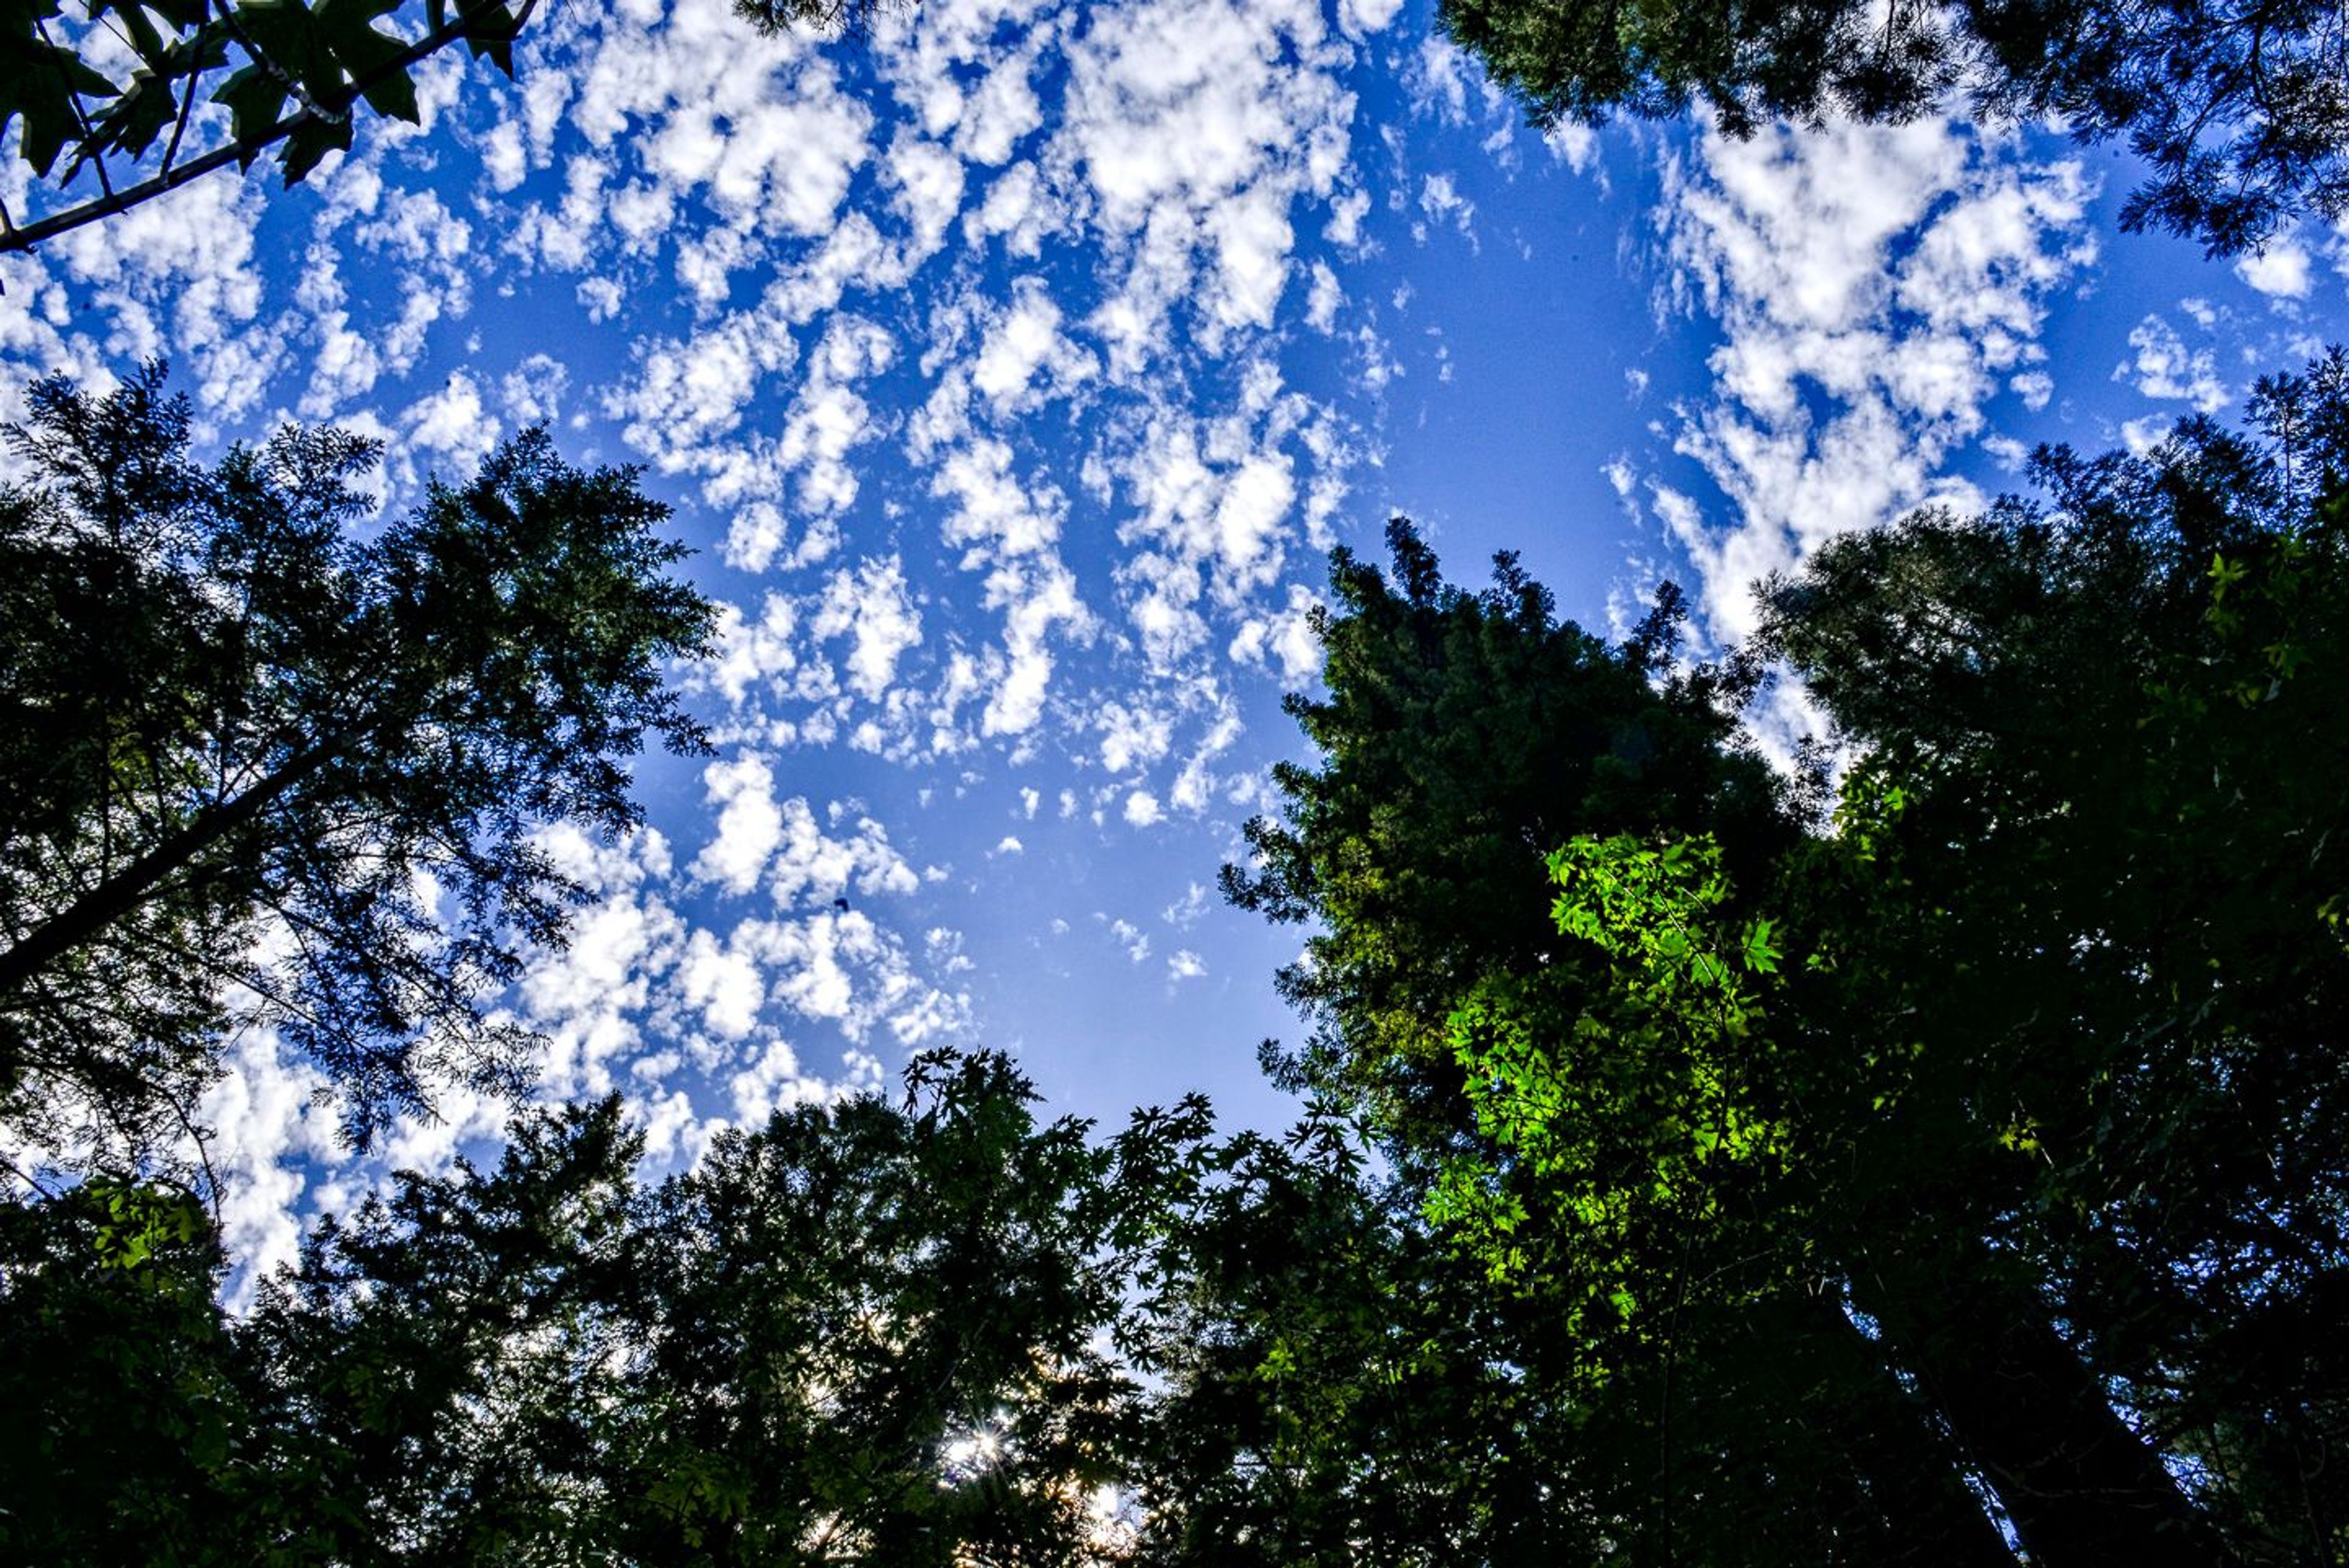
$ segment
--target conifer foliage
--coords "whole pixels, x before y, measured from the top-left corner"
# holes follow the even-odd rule
[[[1716,675],[1604,683],[1590,673],[1640,660],[1553,624],[1506,560],[1491,594],[1443,587],[1423,544],[1399,524],[1393,579],[1342,562],[1325,700],[1299,705],[1323,765],[1284,774],[1288,820],[1252,829],[1258,864],[1232,880],[1244,900],[1323,924],[1292,983],[1319,1026],[1290,1075],[1362,1107],[1424,1195],[1423,1212],[1484,1263],[1497,1291],[1542,1303],[1537,1336],[1489,1349],[1584,1407],[1589,1447],[1555,1454],[1559,1475],[1616,1483],[1600,1506],[1649,1552],[1692,1561],[2010,1560],[1971,1494],[1982,1488],[2034,1564],[2340,1560],[2344,1518],[2324,1475],[2349,1430],[2349,1371],[2324,1332],[2349,1270],[2342,838],[2349,722],[2337,670],[2349,648],[2349,365],[2338,355],[2261,386],[2249,435],[2193,420],[2148,456],[2040,454],[2045,499],[1852,536],[1764,589],[1764,652],[1788,660],[1829,713],[1850,756],[1830,815],[1763,790],[1725,722],[1694,750],[1630,739],[1703,732],[1691,691]]]
[[[435,483],[410,515],[365,530],[377,443],[340,431],[289,429],[206,468],[188,457],[189,410],[153,365],[115,393],[93,398],[56,379],[33,389],[31,422],[10,435],[26,478],[0,491],[0,1116],[18,1137],[142,1158],[183,1136],[233,1020],[265,1021],[329,1075],[357,1140],[427,1101],[435,1080],[512,1091],[528,1075],[531,1037],[483,1011],[527,944],[560,942],[575,889],[535,846],[534,830],[556,820],[614,831],[636,821],[627,765],[648,734],[689,749],[699,736],[662,682],[665,661],[702,647],[710,612],[694,591],[662,573],[683,551],[656,532],[667,514],[622,470],[573,470],[539,431],[506,442],[461,489]]]

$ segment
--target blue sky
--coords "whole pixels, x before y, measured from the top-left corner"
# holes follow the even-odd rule
[[[1621,626],[1661,576],[1690,587],[1706,639],[1746,629],[1751,581],[1843,531],[2013,487],[2031,445],[2145,443],[2185,412],[2236,410],[2251,380],[2342,335],[2349,240],[2303,230],[2240,265],[2112,227],[2131,167],[2040,128],[1771,130],[1735,143],[1695,121],[1539,136],[1430,29],[1429,6],[1389,0],[930,1],[850,44],[759,39],[718,0],[625,0],[542,14],[509,84],[481,66],[428,66],[420,130],[376,124],[295,192],[221,177],[0,264],[0,416],[16,417],[31,375],[63,369],[97,384],[164,353],[214,445],[289,419],[343,422],[387,440],[386,504],[541,421],[573,461],[642,463],[727,617],[719,656],[678,675],[721,741],[715,759],[646,764],[648,831],[625,844],[556,843],[598,892],[568,952],[546,955],[511,1004],[548,1033],[547,1096],[626,1093],[665,1161],[687,1161],[715,1127],[888,1076],[925,1044],[1015,1050],[1053,1106],[1100,1116],[1205,1087],[1234,1119],[1278,1125],[1289,1110],[1257,1079],[1256,1042],[1299,1031],[1270,983],[1298,938],[1221,906],[1214,878],[1297,740],[1278,702],[1316,671],[1305,623],[1335,543],[1371,551],[1391,512],[1415,516],[1458,578],[1513,548],[1586,625]],[[344,1203],[389,1165],[438,1165],[502,1119],[459,1095],[367,1162],[341,1158],[305,1070],[254,1031],[207,1108],[238,1256],[284,1258],[305,1214]],[[11,162],[0,190],[18,215],[45,206]]]

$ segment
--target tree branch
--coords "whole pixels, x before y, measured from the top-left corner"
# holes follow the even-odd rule
[[[0,255],[27,252],[42,242],[126,211],[233,162],[248,166],[260,153],[309,123],[342,116],[371,88],[400,74],[452,43],[466,39],[474,23],[501,5],[502,0],[477,0],[474,5],[395,57],[354,78],[341,88],[284,117],[266,129],[233,140],[179,168],[168,168],[150,179],[52,215],[0,233]],[[524,0],[512,23],[516,35],[533,14],[538,0]]]
[[[292,756],[246,794],[205,808],[121,870],[107,877],[0,955],[0,1000],[23,990],[39,971],[94,939],[127,914],[162,880],[226,836],[257,818],[272,805],[344,753],[363,732],[353,725]]]

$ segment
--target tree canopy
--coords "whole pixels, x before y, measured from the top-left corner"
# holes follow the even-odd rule
[[[132,1257],[109,1189],[86,1187],[0,1217],[0,1386],[13,1416],[0,1444],[0,1548],[14,1561],[334,1563],[1050,1564],[1096,1561],[1119,1527],[1100,1490],[1122,1479],[1120,1432],[1140,1391],[1105,1350],[1143,1225],[1110,1225],[1110,1213],[1143,1217],[1186,1162],[1159,1137],[1134,1160],[1072,1120],[1038,1126],[1028,1085],[999,1058],[929,1056],[914,1064],[901,1102],[871,1096],[780,1113],[763,1128],[723,1135],[692,1172],[647,1187],[636,1170],[643,1145],[613,1102],[524,1116],[495,1167],[407,1177],[349,1217],[321,1227],[247,1319],[227,1320],[210,1299],[220,1260],[206,1236],[170,1229]]]
[[[1493,0],[1443,0],[1440,26],[1523,102],[1537,122],[1598,121],[1618,109],[1657,118],[1704,103],[1732,134],[1747,134],[1770,117],[1903,121],[1936,109],[1955,93],[1981,115],[2005,119],[2055,115],[2084,140],[2125,142],[2151,171],[2123,208],[2123,227],[2165,229],[2226,254],[2255,247],[2298,213],[2328,222],[2349,211],[2349,76],[2341,66],[2349,26],[2337,7],[2304,3],[2239,5],[2224,0],[1976,0],[1951,6],[1828,0],[1755,7]]]
[[[625,470],[573,470],[538,431],[506,442],[461,489],[434,482],[412,514],[363,535],[376,443],[338,431],[289,428],[206,469],[188,457],[188,410],[154,367],[98,399],[54,378],[33,389],[31,423],[9,434],[27,478],[0,490],[0,1115],[18,1139],[101,1147],[135,1161],[183,1134],[233,1018],[269,1023],[340,1090],[347,1131],[361,1140],[449,1078],[511,1091],[529,1075],[532,1037],[484,1011],[530,944],[559,944],[578,896],[533,836],[557,820],[607,833],[636,822],[626,764],[648,734],[690,749],[700,735],[663,684],[663,662],[703,646],[709,606],[663,570],[684,552],[656,531],[667,514]]]
[[[2337,1561],[2343,1520],[2319,1477],[2343,1436],[2344,1367],[2322,1334],[2349,1266],[2339,987],[2349,978],[2337,866],[2344,738],[2339,683],[2349,487],[2349,366],[2338,356],[2261,384],[2250,435],[2193,420],[2147,457],[2040,454],[2044,503],[2007,502],[1980,518],[1930,514],[1828,546],[1803,574],[1766,585],[1764,652],[1789,661],[1831,716],[1850,755],[1831,816],[1812,821],[1691,698],[1708,672],[1601,684],[1592,674],[1647,668],[1656,631],[1616,651],[1553,621],[1506,557],[1490,594],[1448,589],[1408,526],[1394,530],[1394,580],[1341,559],[1325,701],[1297,705],[1324,763],[1283,774],[1288,820],[1251,829],[1258,865],[1230,878],[1244,901],[1325,923],[1290,983],[1319,1024],[1290,1075],[1367,1109],[1439,1221],[1506,1291],[1531,1297],[1598,1431],[1652,1444],[1608,1506],[1651,1551],[1713,1561],[1883,1557],[1903,1540],[1977,1562],[2008,1557],[1967,1490],[1982,1485],[2034,1563]],[[1625,735],[1678,733],[1698,743],[1628,754]],[[1573,1451],[1569,1473],[1608,1475],[1604,1453]]]
[[[18,123],[17,151],[35,176],[81,193],[62,209],[20,224],[11,215],[0,229],[0,254],[26,250],[47,238],[109,216],[232,163],[242,170],[274,148],[286,185],[299,182],[331,151],[348,151],[361,110],[416,124],[420,112],[411,72],[425,59],[460,44],[512,74],[512,46],[538,0],[428,0],[412,10],[400,0],[254,0],[215,7],[204,0],[88,0],[85,17],[68,22],[62,0],[6,0],[0,12],[6,59],[0,67],[0,133]],[[103,28],[128,46],[129,75],[105,67],[115,56],[81,45],[87,32]]]

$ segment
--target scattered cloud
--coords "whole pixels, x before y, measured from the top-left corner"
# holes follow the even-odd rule
[[[1708,130],[1687,158],[1668,165],[1664,182],[1668,308],[1706,315],[1720,324],[1708,394],[1676,409],[1675,450],[1692,461],[1727,504],[1727,515],[1659,480],[1646,498],[1659,522],[1696,566],[1704,623],[1720,639],[1740,639],[1754,629],[1750,587],[1767,572],[1789,568],[1835,535],[1878,524],[1930,502],[1975,499],[1942,465],[1986,431],[1987,406],[2009,377],[2031,374],[2045,358],[2039,337],[2053,296],[2094,260],[2096,242],[2087,218],[2093,187],[2075,159],[2016,159],[2007,143],[1954,122],[1925,121],[1899,127],[1768,128],[1741,140]]]
[[[2217,374],[2214,356],[2209,348],[2189,349],[2174,327],[2158,316],[2147,316],[2130,333],[2127,339],[2134,356],[2115,369],[2114,379],[2130,383],[2145,398],[2189,401],[2199,412],[2215,412],[2231,401],[2230,390]]]
[[[2236,259],[2234,274],[2251,288],[2273,301],[2287,302],[2306,299],[2313,289],[2312,256],[2296,232],[2286,232],[2259,250]]]
[[[1376,526],[1353,498],[1404,473],[1410,398],[1462,397],[1476,348],[1452,270],[1506,263],[1524,247],[1516,186],[1577,202],[1604,285],[1616,235],[1661,293],[1669,331],[1590,376],[1594,422],[1617,410],[1616,377],[1676,462],[1618,458],[1608,483],[1697,568],[1706,629],[1737,636],[1751,577],[1922,502],[1970,496],[1955,468],[2021,450],[1998,420],[2098,393],[2168,404],[2121,428],[2147,440],[2181,409],[2218,407],[2242,369],[2234,319],[2181,304],[2052,365],[2044,318],[2093,268],[2092,184],[2075,159],[1937,122],[1889,130],[1523,134],[1518,111],[1449,43],[1401,29],[1398,0],[935,0],[848,47],[755,36],[721,0],[623,0],[534,22],[514,82],[458,61],[429,74],[426,133],[387,127],[297,191],[221,179],[0,265],[0,419],[21,418],[26,375],[64,369],[101,387],[144,355],[169,351],[211,442],[259,434],[284,410],[383,435],[388,499],[468,469],[504,434],[543,421],[581,463],[635,462],[702,555],[685,567],[719,602],[714,652],[678,674],[720,749],[675,772],[644,771],[656,826],[610,842],[555,832],[547,852],[589,892],[568,947],[535,957],[506,1006],[546,1036],[545,1097],[625,1092],[660,1158],[689,1161],[715,1128],[882,1082],[893,1054],[979,1033],[961,935],[1089,836],[1124,857],[1188,857],[1157,933],[1100,919],[1133,966],[1163,960],[1168,988],[1205,976],[1201,871],[1268,799],[1267,763],[1294,739],[1271,701],[1318,680],[1323,552]],[[285,1259],[305,1211],[355,1198],[383,1167],[342,1161],[305,1070],[253,1034],[208,1102],[239,1257]],[[2196,284],[2302,321],[2341,244],[2303,233]],[[502,1108],[458,1096],[392,1147],[427,1168],[496,1132]],[[1527,295],[1507,331],[1573,370],[1588,347]],[[1605,183],[1663,160],[1656,227]],[[31,211],[20,166],[0,171],[11,213]],[[1506,441],[1530,452],[1548,439],[1528,410]]]

